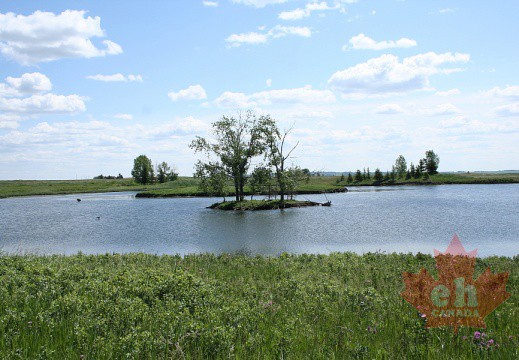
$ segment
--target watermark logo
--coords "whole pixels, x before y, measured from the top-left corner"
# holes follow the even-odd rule
[[[485,317],[511,296],[506,290],[506,283],[508,279],[509,273],[493,274],[488,267],[477,279],[473,281],[477,249],[467,253],[456,234],[444,254],[435,249],[435,259],[439,280],[434,279],[424,268],[417,274],[404,272],[403,277],[407,289],[400,295],[418,310],[422,317],[426,319],[425,323],[428,328],[444,326],[452,326],[456,332],[460,326],[486,328]]]

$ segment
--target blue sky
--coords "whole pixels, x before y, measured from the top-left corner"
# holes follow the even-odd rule
[[[388,169],[400,153],[415,163],[429,148],[441,155],[440,171],[519,169],[519,86],[517,64],[519,26],[515,18],[519,10],[518,1],[394,1],[217,0],[107,2],[103,1],[13,1],[0,3],[0,179],[59,179],[90,178],[101,173],[129,176],[134,157],[146,153],[155,163],[163,161],[174,164],[182,175],[191,175],[196,156],[187,146],[196,135],[210,136],[210,124],[224,115],[236,115],[240,110],[253,109],[259,114],[270,113],[284,129],[293,126],[290,142],[300,142],[293,161],[312,170],[341,171],[366,167]]]

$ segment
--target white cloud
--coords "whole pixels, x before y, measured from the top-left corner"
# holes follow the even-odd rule
[[[272,83],[272,79],[267,79],[266,81],[266,85],[267,87],[271,87]]]
[[[219,5],[217,1],[212,1],[204,0],[203,3],[204,6],[213,7],[217,7]]]
[[[134,75],[132,74],[124,75],[120,73],[115,73],[117,74],[107,75],[102,75],[100,74],[87,76],[86,78],[89,79],[98,81],[109,82],[142,82],[143,80],[142,75]]]
[[[12,114],[0,114],[0,129],[14,129],[18,127],[19,126],[19,122],[22,118],[18,115]]]
[[[237,47],[243,44],[257,44],[266,43],[268,39],[268,34],[263,34],[255,32],[251,32],[249,33],[233,34],[229,36],[226,40],[232,47]]]
[[[253,108],[256,104],[252,101],[250,101],[249,97],[243,93],[238,93],[234,92],[226,91],[219,96],[214,102],[218,107],[226,109],[238,109]]]
[[[75,113],[85,111],[86,108],[82,98],[77,95],[58,95],[48,92],[52,90],[52,84],[50,80],[46,75],[37,72],[33,73],[26,73],[19,77],[7,77],[4,83],[0,83],[0,111],[4,112],[3,116],[17,116],[16,121],[21,120],[18,116],[22,114],[65,113]],[[10,126],[14,125],[11,119]]]
[[[16,129],[19,125],[17,121],[8,121],[0,120],[0,129]]]
[[[261,8],[272,4],[279,4],[287,2],[289,0],[232,0],[233,3],[242,4],[255,7],[257,8]]]
[[[29,114],[34,114],[53,113],[57,114],[74,113],[82,112],[86,110],[85,104],[80,96],[76,95],[70,95],[66,96],[62,95],[57,95],[50,93],[42,95],[34,95],[30,97],[21,99],[15,98],[0,98],[0,110],[8,113]]]
[[[515,104],[511,104],[498,107],[494,110],[497,115],[504,116],[519,116],[519,103],[513,103]]]
[[[230,35],[225,41],[232,47],[236,47],[240,46],[244,44],[255,45],[265,43],[272,38],[274,39],[283,37],[289,35],[294,35],[304,37],[310,37],[312,33],[310,28],[306,27],[299,27],[276,25],[271,29],[267,32],[262,33],[254,32],[235,34]]]
[[[387,115],[394,114],[399,114],[404,112],[404,110],[400,105],[396,104],[384,104],[379,106],[375,109],[375,113],[380,114],[389,114]]]
[[[297,8],[293,10],[289,11],[284,11],[278,14],[278,18],[284,20],[299,20],[306,17],[309,17],[313,11],[317,11],[332,10],[340,8],[340,4],[336,3],[332,8],[324,1],[322,2],[315,2],[306,4],[305,8]]]
[[[513,120],[496,122],[491,121],[473,120],[463,116],[457,116],[450,119],[441,121],[440,124],[443,127],[438,131],[442,135],[462,135],[485,134],[491,135],[502,134],[510,134],[519,132],[519,122]]]
[[[439,123],[442,127],[447,128],[452,128],[464,126],[468,125],[470,122],[466,116],[459,115],[449,119],[443,120]]]
[[[12,92],[13,96],[19,96],[25,94],[33,94],[51,91],[52,89],[52,84],[50,80],[46,75],[36,72],[34,73],[24,73],[21,77],[17,78],[13,77],[7,77],[5,80],[5,84],[0,84],[0,96],[3,96],[2,90],[6,89],[8,92]]]
[[[397,56],[387,54],[367,61],[334,73],[327,82],[330,88],[345,94],[366,94],[370,95],[400,93],[418,90],[423,90],[429,88],[429,80],[430,76],[440,73],[447,74],[460,69],[454,69],[441,67],[442,65],[451,63],[467,63],[471,57],[467,54],[451,53],[437,54],[433,52],[427,53],[405,58],[400,62]]]
[[[460,111],[455,105],[448,103],[444,104],[440,104],[435,107],[435,108],[428,112],[430,116],[438,116],[451,115],[460,113]]]
[[[112,116],[117,119],[128,120],[132,120],[133,118],[134,117],[130,114],[126,114],[122,113],[120,114],[116,114]]]
[[[331,103],[336,101],[335,95],[330,90],[314,90],[309,84],[301,88],[284,89],[264,91],[252,94],[250,98],[262,105],[269,105],[273,103]]]
[[[378,42],[367,36],[361,33],[359,35],[352,37],[349,41],[350,46],[346,45],[343,48],[343,50],[351,49],[364,50],[381,50],[395,48],[408,48],[416,46],[418,44],[415,40],[407,38],[402,38],[398,40],[380,41]]]
[[[440,96],[447,96],[456,95],[460,94],[460,90],[456,88],[451,89],[446,91],[439,91],[435,93],[435,95]]]
[[[335,95],[330,90],[315,90],[309,85],[300,88],[282,89],[263,91],[247,95],[243,93],[225,92],[216,99],[215,103],[218,107],[225,108],[244,108],[255,107],[259,105],[266,105],[289,104],[299,103],[306,104],[331,103],[336,101]]]
[[[197,84],[198,85],[192,85],[185,89],[181,90],[177,92],[169,92],[168,95],[172,101],[184,100],[202,100],[208,98],[204,89],[201,85]]]
[[[156,140],[157,139],[161,139],[170,138],[176,136],[181,136],[199,134],[206,131],[209,127],[206,123],[202,121],[191,116],[183,118],[177,118],[173,121],[169,123],[163,124],[154,128],[150,130],[145,130],[144,133],[145,137]]]
[[[65,10],[60,14],[48,12],[37,11],[30,15],[26,16],[12,13],[0,14],[0,51],[5,57],[16,61],[24,65],[28,65],[65,58],[87,58],[119,54],[123,52],[121,46],[109,40],[102,40],[103,48],[98,48],[91,39],[106,36],[100,25],[100,17],[85,17],[86,11]]]
[[[61,146],[66,146],[70,149],[69,152],[80,152],[93,147],[117,147],[130,145],[129,141],[119,136],[117,130],[107,123],[93,120],[89,122],[79,122],[75,121],[50,124],[46,122],[39,123],[26,131],[12,131],[4,136],[0,136],[0,143],[11,145],[34,146],[52,147]]]
[[[309,109],[293,111],[285,112],[285,117],[288,118],[297,120],[298,119],[330,119],[334,117],[334,114],[330,111],[326,110],[322,110],[309,108]],[[322,121],[322,125],[326,123],[329,125],[326,121]]]
[[[494,87],[494,88],[486,92],[485,91],[485,95],[490,96],[503,98],[507,98],[515,100],[519,100],[519,86],[515,85],[516,86],[507,86],[502,88],[498,87]]]

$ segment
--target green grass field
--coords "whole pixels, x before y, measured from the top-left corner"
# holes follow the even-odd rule
[[[130,179],[116,180],[64,180],[60,181],[42,180],[24,180],[0,181],[0,198],[19,196],[49,195],[83,193],[129,191],[142,191],[143,196],[154,197],[199,196],[204,195],[198,188],[198,181],[191,177],[180,177],[175,181],[162,184],[140,185]],[[442,184],[519,183],[519,173],[469,173],[441,173],[430,177],[429,181],[412,179],[408,180],[397,180],[395,184],[430,184],[435,185]],[[297,191],[301,193],[312,193],[331,192],[342,187],[357,186],[366,186],[373,185],[373,180],[368,180],[358,183],[337,182],[341,178],[337,176],[313,176],[308,183],[301,184]],[[378,185],[392,185],[385,182]],[[246,193],[250,189],[246,188]]]
[[[140,254],[84,256],[0,256],[0,359],[192,359],[205,358],[272,359],[514,359],[519,357],[519,323],[518,319],[519,257],[477,259],[475,278],[489,265],[493,272],[510,272],[507,290],[513,295],[486,318],[487,329],[461,328],[457,335],[449,328],[424,329],[424,318],[399,295],[405,288],[402,278],[402,271],[418,272],[423,266],[436,277],[434,259],[426,255],[336,253],[329,255],[283,255],[275,258],[222,255],[160,256]],[[484,341],[474,339],[475,330],[485,332]]]
[[[50,195],[84,193],[109,192],[132,191],[141,191],[149,189],[159,190],[162,189],[174,189],[180,191],[186,190],[189,192],[197,192],[197,181],[189,177],[181,177],[176,181],[162,184],[142,185],[135,183],[132,179],[112,180],[103,179],[89,180],[16,180],[0,181],[0,198],[19,196]]]

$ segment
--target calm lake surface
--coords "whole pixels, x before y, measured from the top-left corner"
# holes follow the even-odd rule
[[[114,193],[32,197],[0,199],[0,251],[8,253],[63,254],[87,253],[140,252],[163,254],[212,253],[232,253],[278,255],[283,252],[296,253],[328,253],[337,251],[370,252],[419,252],[432,254],[434,248],[443,252],[456,232],[467,250],[478,249],[478,256],[500,255],[513,256],[519,254],[519,184],[494,185],[466,185],[382,187],[349,188],[351,192],[327,195],[333,206],[293,209],[279,211],[231,212],[211,210],[204,208],[221,199],[203,198],[137,199],[134,193]],[[326,202],[324,195],[306,195],[297,198]]]

